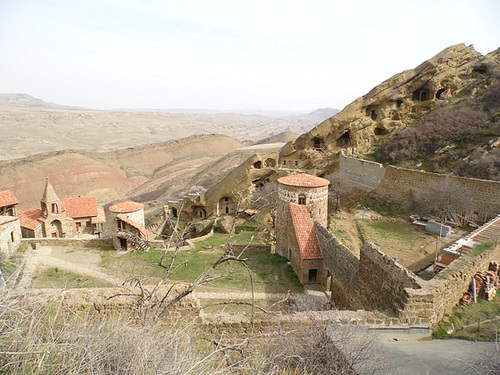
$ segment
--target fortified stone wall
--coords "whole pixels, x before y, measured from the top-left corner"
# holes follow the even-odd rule
[[[345,246],[331,233],[324,227],[315,222],[315,229],[317,238],[323,258],[325,273],[327,269],[332,277],[336,279],[341,280],[347,290],[354,291],[357,277],[359,270],[359,261],[353,253]]]
[[[115,287],[113,288],[88,288],[68,289],[57,291],[51,289],[48,293],[43,290],[35,291],[31,298],[39,298],[41,304],[55,302],[68,312],[83,311],[108,316],[123,313],[130,313],[138,316],[142,313],[136,298],[130,296],[131,293],[137,293],[141,291],[123,287]],[[200,306],[198,300],[190,295],[181,300],[181,302],[173,306],[166,319],[172,318],[176,318],[190,314],[196,313]],[[166,286],[162,286],[158,291],[158,295],[162,296],[169,292],[170,296],[168,301],[181,291],[182,285],[177,285],[171,290]]]
[[[391,310],[397,314],[405,305],[407,301],[407,295],[404,288],[420,289],[420,286],[415,275],[399,264],[392,258],[384,254],[374,245],[369,242],[365,242],[360,251],[360,262],[359,271],[357,279],[356,290],[359,297],[366,309],[373,310]]]
[[[358,187],[364,190],[373,191],[376,196],[396,202],[400,204],[407,202],[413,194],[426,191],[430,185],[442,183],[447,180],[457,184],[471,199],[475,204],[478,210],[493,216],[500,212],[500,181],[485,180],[452,176],[402,168],[393,166],[384,167],[382,164],[351,157],[341,154],[339,171]]]
[[[473,256],[472,252],[459,258],[451,263],[450,266],[439,274],[432,280],[428,282],[434,298],[430,322],[432,328],[436,328],[439,321],[443,318],[444,314],[450,312],[470,286],[473,276],[479,271],[487,270],[488,266],[491,261],[500,261],[500,244],[482,252],[477,256]]]
[[[383,179],[385,174],[385,169],[382,164],[357,158],[346,156],[342,150],[341,152],[339,162],[339,172],[343,175],[359,189],[369,191],[375,190],[379,186]]]
[[[380,186],[374,193],[378,196],[396,201],[400,203],[408,199],[411,194],[417,192],[423,192],[432,184],[438,184],[447,179],[463,189],[475,204],[478,210],[486,210],[490,215],[494,215],[500,212],[500,181],[494,181],[458,177],[406,169],[392,166],[387,166],[385,176]]]

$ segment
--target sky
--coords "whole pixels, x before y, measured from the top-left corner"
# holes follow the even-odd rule
[[[500,47],[500,0],[301,0],[254,0],[250,1],[200,0],[0,0],[0,93],[24,93],[53,103],[99,109],[194,108],[225,110],[259,109],[301,112],[326,107],[341,109],[396,73],[413,68],[451,45],[466,43],[485,55]]]

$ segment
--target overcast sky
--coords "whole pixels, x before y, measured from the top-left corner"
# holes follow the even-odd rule
[[[25,93],[54,103],[101,109],[128,108],[198,108],[232,110],[250,108],[303,111],[324,107],[342,108],[384,80],[403,70],[413,68],[449,46],[460,43],[473,44],[479,52],[486,54],[500,47],[500,0],[494,0],[324,0],[256,0],[248,1],[228,0],[0,0],[0,93]]]

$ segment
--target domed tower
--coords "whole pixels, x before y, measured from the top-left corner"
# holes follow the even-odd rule
[[[278,204],[276,228],[276,235],[277,239],[276,248],[277,253],[290,259],[288,242],[289,234],[293,227],[292,219],[290,210],[291,204],[294,205],[304,206],[309,214],[312,221],[326,227],[328,215],[328,189],[329,181],[323,178],[307,174],[298,174],[284,177],[278,179]]]

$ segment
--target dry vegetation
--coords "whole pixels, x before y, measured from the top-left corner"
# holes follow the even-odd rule
[[[500,180],[500,149],[499,145],[500,125],[500,83],[491,86],[476,98],[466,98],[453,103],[449,106],[440,107],[424,116],[413,126],[404,129],[383,143],[377,151],[377,157],[382,161],[398,165],[418,166],[432,172],[456,173],[461,176],[487,179]]]

